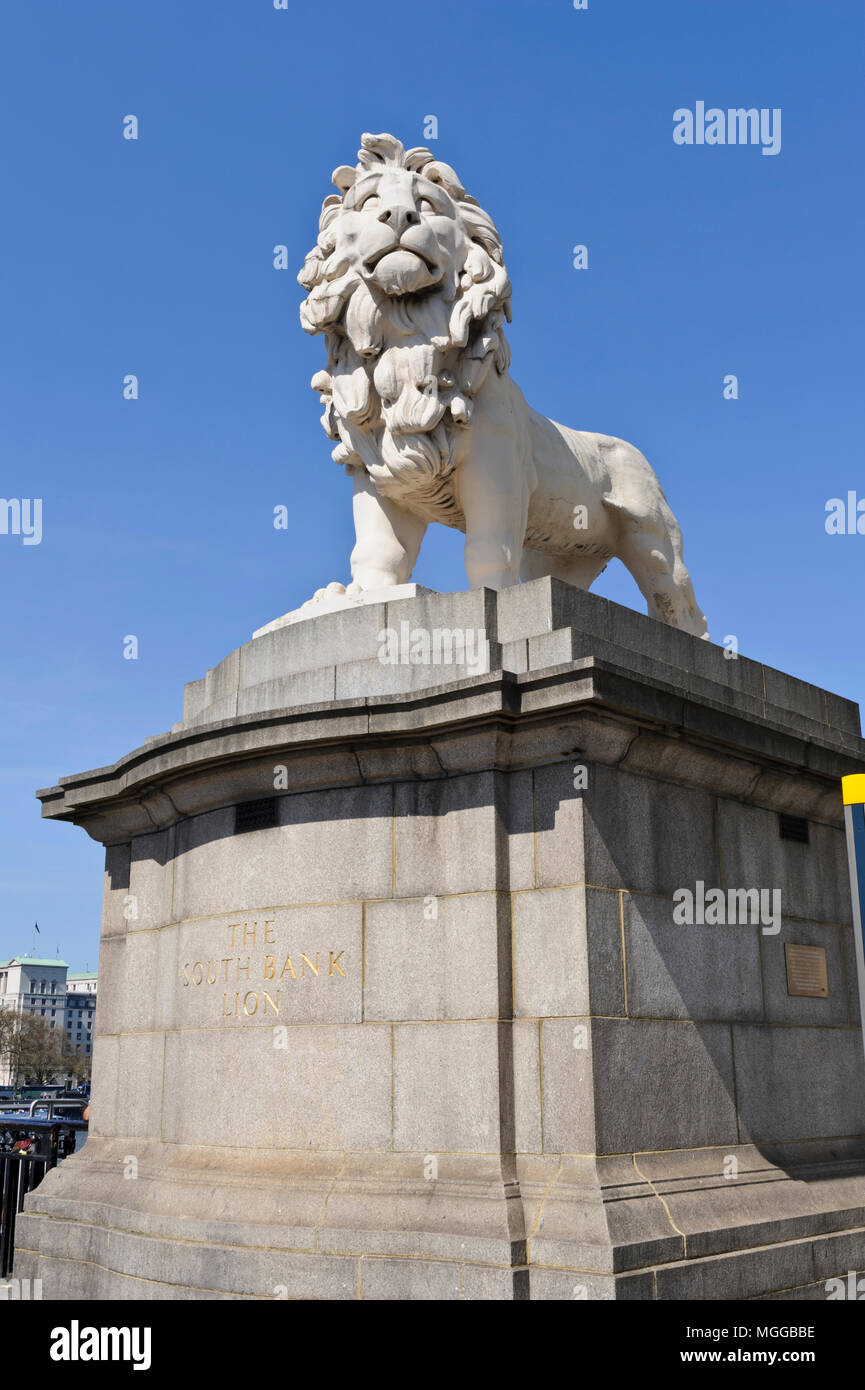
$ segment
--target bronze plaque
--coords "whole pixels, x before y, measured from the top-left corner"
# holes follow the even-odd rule
[[[826,952],[824,947],[785,943],[785,948],[788,996],[828,997],[828,984]]]

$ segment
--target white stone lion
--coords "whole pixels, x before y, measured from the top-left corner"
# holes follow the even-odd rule
[[[627,566],[645,597],[650,615],[698,636],[707,632],[683,558],[681,533],[653,470],[638,449],[615,437],[571,430],[531,410],[508,372],[510,353],[502,325],[510,316],[510,292],[499,234],[492,220],[466,192],[453,169],[423,147],[407,150],[394,136],[363,134],[358,167],[341,166],[332,175],[339,192],[323,201],[318,239],[298,278],[309,293],[300,310],[302,326],[311,334],[324,333],[329,363],[311,382],[322,398],[324,431],[337,442],[332,457],[353,474],[356,544],[351,554],[351,585],[332,584],[315,595],[345,593],[348,598],[409,582],[426,528],[434,520],[466,532],[465,563],[470,586],[499,588],[548,574],[587,589],[614,555]]]

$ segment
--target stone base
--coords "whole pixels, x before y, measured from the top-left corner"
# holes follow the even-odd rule
[[[410,596],[286,625],[254,640],[186,689],[183,722],[119,762],[42,792],[45,815],[78,822],[108,847],[90,1137],[84,1149],[46,1177],[19,1218],[15,1276],[41,1279],[46,1298],[746,1299],[827,1297],[826,1281],[865,1268],[865,1083],[839,778],[865,766],[855,705],[560,583],[544,579],[505,592]],[[674,894],[697,885],[781,892],[779,920],[682,927],[674,920]],[[380,631],[483,634],[488,670],[381,661]],[[818,946],[826,954],[827,997],[790,995],[784,945]],[[798,839],[785,838],[783,816],[799,817]]]
[[[46,1297],[97,1299],[482,1299],[701,1300],[827,1297],[826,1281],[865,1266],[865,1162],[862,1155],[815,1162],[802,1154],[781,1166],[753,1147],[597,1158],[525,1156],[507,1182],[496,1159],[442,1155],[434,1182],[422,1177],[426,1156],[259,1153],[138,1145],[136,1178],[130,1181],[128,1143],[93,1138],[31,1197],[18,1234],[15,1277],[42,1279]],[[737,1177],[720,1176],[734,1161]]]
[[[410,583],[374,590],[367,590],[358,596],[350,596],[343,592],[323,592],[321,598],[309,600],[296,610],[292,610],[255,630],[253,634],[253,640],[287,626],[319,618],[328,614],[356,608],[366,605],[378,605],[429,594],[435,592],[420,586]]]

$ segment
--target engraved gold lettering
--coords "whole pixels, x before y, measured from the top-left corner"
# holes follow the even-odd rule
[[[322,956],[327,954],[327,978],[347,978],[347,948],[300,952],[300,974],[296,969],[292,955],[274,952],[265,954],[262,947],[277,945],[277,919],[267,919],[260,921],[230,924],[233,946],[251,948],[248,953],[184,963],[182,967],[183,986],[222,985],[237,984],[246,988],[223,989],[220,1010],[222,1019],[262,1017],[271,1011],[277,1017],[281,1012],[282,981],[320,978],[323,973]],[[272,988],[252,987],[254,981],[266,982]]]

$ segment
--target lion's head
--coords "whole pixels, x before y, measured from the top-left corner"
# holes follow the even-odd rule
[[[306,332],[326,334],[328,367],[312,379],[325,407],[322,422],[329,437],[339,440],[332,457],[350,469],[365,467],[378,484],[411,485],[419,474],[433,478],[453,468],[454,428],[469,424],[472,400],[493,363],[499,372],[507,371],[510,352],[501,325],[510,315],[510,291],[499,234],[492,220],[466,192],[453,169],[423,148],[407,150],[394,136],[364,134],[357,167],[341,166],[331,176],[340,193],[324,199],[319,236],[297,279],[310,293],[299,311]]]

